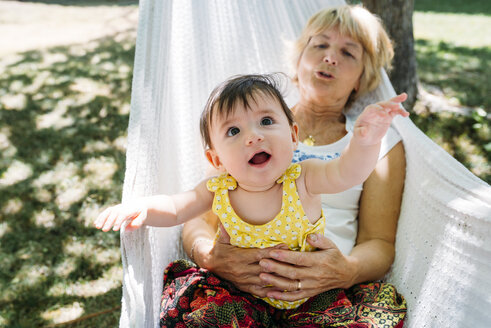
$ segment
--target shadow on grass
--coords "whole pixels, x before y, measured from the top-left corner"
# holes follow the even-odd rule
[[[8,64],[3,64],[0,80],[0,288],[0,326],[17,327],[42,327],[58,321],[66,321],[119,305],[121,298],[121,270],[118,232],[102,233],[92,227],[91,223],[105,204],[114,203],[120,200],[124,175],[126,134],[129,116],[130,89],[134,56],[134,35],[126,33],[109,37],[83,45],[52,48],[45,52],[33,51],[21,54]],[[89,320],[89,326],[117,326],[119,311]]]
[[[466,0],[415,0],[414,10],[424,12],[448,13],[463,14],[474,14],[491,15],[491,5],[489,0],[474,0],[470,1]]]
[[[491,93],[491,85],[488,78],[491,74],[491,47],[473,48],[459,47],[443,42],[436,43],[425,40],[416,40],[415,44],[418,68],[418,76],[421,82],[440,87],[447,97],[454,97],[458,99],[461,104],[470,107],[479,107],[484,108],[487,112],[491,112],[491,100],[489,96]]]
[[[491,183],[491,123],[489,119],[491,112],[491,85],[488,80],[491,73],[491,47],[475,48],[458,47],[442,42],[437,43],[424,40],[417,40],[415,44],[418,68],[418,77],[424,86],[438,89],[446,97],[452,99],[455,104],[474,109],[469,117],[458,114],[446,112],[440,113],[424,113],[413,118],[417,126],[475,174],[488,183]]]
[[[20,2],[29,3],[33,3],[52,4],[64,6],[73,6],[84,7],[88,6],[92,7],[99,6],[127,6],[138,5],[139,0],[81,0],[83,1],[77,0],[19,0]]]
[[[413,122],[433,140],[441,146],[456,159],[484,181],[491,185],[491,121],[483,117],[476,114],[469,116],[448,112],[441,113],[428,113],[412,116]]]

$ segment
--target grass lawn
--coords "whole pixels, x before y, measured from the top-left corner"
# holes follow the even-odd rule
[[[466,116],[450,112],[435,112],[439,108],[424,108],[424,99],[415,107],[423,110],[416,116],[412,116],[413,120],[424,132],[478,176],[491,184],[491,134],[490,130],[491,102],[489,96],[491,92],[491,3],[487,1],[441,0],[437,1],[421,0],[415,2],[415,12],[413,18],[418,74],[423,89],[431,94],[441,97],[455,109],[462,108],[471,115]]]
[[[102,207],[120,201],[124,176],[126,133],[128,123],[132,73],[135,49],[135,29],[112,31],[106,35],[97,35],[98,14],[112,6],[117,10],[135,9],[135,1],[34,1],[19,16],[24,25],[15,26],[16,18],[6,11],[0,10],[0,34],[18,32],[17,36],[0,41],[0,327],[42,327],[74,320],[63,327],[118,327],[122,272],[119,245],[119,232],[102,233],[91,227],[91,223]],[[436,111],[422,101],[418,102],[419,114],[411,116],[418,126],[482,179],[491,182],[490,94],[491,16],[488,1],[422,1],[416,1],[414,20],[419,77],[424,90],[456,108],[465,108],[470,115]],[[54,16],[45,27],[39,21],[42,10],[53,13],[78,13],[76,17],[64,15],[58,17],[66,32],[81,33],[73,40],[55,38]],[[39,39],[32,34],[41,27],[53,34],[43,36],[48,45],[23,48],[21,40],[31,37],[34,43]],[[110,16],[115,28],[121,24],[117,16]],[[81,30],[71,28],[79,19]],[[9,2],[13,6],[21,3]]]

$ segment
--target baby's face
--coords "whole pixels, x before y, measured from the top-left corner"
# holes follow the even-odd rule
[[[298,143],[298,128],[296,124],[290,126],[288,119],[277,99],[259,94],[249,101],[250,109],[244,108],[241,102],[237,102],[235,111],[227,117],[216,115],[212,119],[210,136],[213,148],[207,151],[207,157],[214,166],[227,172],[234,177],[241,186],[260,190],[269,186],[279,178],[289,166]]]

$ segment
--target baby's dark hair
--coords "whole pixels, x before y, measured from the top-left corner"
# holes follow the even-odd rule
[[[212,91],[209,97],[200,119],[200,130],[205,149],[213,147],[210,137],[210,130],[214,116],[218,115],[227,117],[234,112],[236,103],[241,102],[245,109],[250,109],[250,101],[256,101],[255,97],[259,94],[270,97],[277,100],[280,104],[288,120],[291,127],[295,121],[292,112],[286,104],[279,89],[281,76],[286,77],[284,74],[277,73],[275,74],[261,74],[241,75],[233,76],[220,84]]]

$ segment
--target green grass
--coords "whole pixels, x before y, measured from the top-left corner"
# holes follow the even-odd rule
[[[489,111],[491,108],[491,99],[487,96],[491,95],[491,82],[490,84],[491,68],[490,64],[491,56],[491,47],[472,48],[452,45],[452,44],[440,41],[440,42],[418,39],[415,43],[416,53],[418,65],[418,76],[421,82],[428,85],[436,86],[441,89],[447,98],[456,98],[460,104],[464,104],[468,107],[480,107]]]
[[[474,173],[485,181],[491,184],[491,122],[489,118],[491,114],[491,79],[491,34],[488,29],[491,24],[491,6],[489,1],[470,1],[452,0],[450,1],[416,1],[413,19],[418,72],[418,76],[423,88],[433,93],[440,94],[454,106],[467,108],[472,114],[467,116],[449,112],[437,113],[438,108],[428,108],[412,118],[418,127]]]
[[[121,264],[118,232],[101,233],[92,227],[91,223],[102,207],[120,201],[125,165],[125,145],[128,120],[135,41],[135,36],[130,33],[112,36],[81,45],[70,45],[52,48],[45,51],[29,51],[0,59],[0,327],[42,327],[58,322],[64,322],[106,310],[115,310],[64,327],[118,327],[120,310],[116,309],[121,299]],[[460,1],[452,0],[436,5],[431,1],[416,1],[415,29],[418,72],[423,88],[433,93],[438,89],[450,103],[470,109],[470,116],[451,113],[431,113],[432,108],[411,117],[416,124],[434,140],[485,181],[491,182],[491,153],[490,122],[487,115],[491,112],[490,68],[491,52],[489,39],[489,1]]]
[[[446,13],[422,12],[416,11],[413,16],[414,33],[416,40],[429,40],[437,42],[441,41],[450,44],[454,46],[458,46],[474,48],[491,47],[491,35],[490,31],[491,21],[491,15],[476,15],[457,13]]]
[[[92,227],[91,223],[104,204],[118,202],[121,196],[124,174],[126,133],[129,116],[130,90],[135,41],[132,35],[119,35],[78,46],[57,47],[45,52],[32,51],[18,55],[7,63],[3,61],[0,76],[0,213],[0,326],[17,327],[40,327],[51,323],[51,318],[65,318],[97,312],[119,305],[121,297],[121,265],[118,233],[101,233]],[[83,326],[117,326],[119,310],[90,320]]]
[[[491,3],[487,0],[471,0],[473,1],[465,0],[415,0],[415,11],[424,12],[447,13],[467,14],[478,15],[491,15]]]

